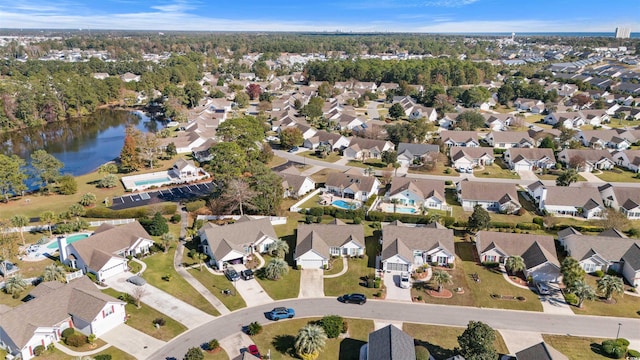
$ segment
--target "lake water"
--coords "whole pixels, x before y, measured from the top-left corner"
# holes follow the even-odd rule
[[[0,134],[0,152],[7,155],[15,154],[29,162],[31,153],[36,150],[43,149],[64,163],[63,173],[78,175],[89,173],[101,165],[118,157],[124,143],[125,130],[127,126],[131,125],[144,132],[155,131],[162,125],[141,112],[134,112],[104,109],[96,111],[93,115],[69,121],[51,123],[41,127],[31,128]]]

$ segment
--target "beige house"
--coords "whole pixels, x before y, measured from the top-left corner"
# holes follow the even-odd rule
[[[317,269],[326,267],[330,258],[337,256],[357,256],[364,255],[365,251],[365,243],[364,230],[362,225],[346,225],[341,221],[336,219],[331,224],[302,224],[298,226],[296,246],[294,257],[296,265],[304,269]]]
[[[454,245],[453,230],[449,229],[405,225],[398,221],[394,222],[383,227],[381,240],[382,246],[382,252],[380,258],[380,268],[384,271],[398,271],[411,272],[417,267],[426,264],[432,264],[436,263],[441,266],[446,266],[455,262],[455,250]]]

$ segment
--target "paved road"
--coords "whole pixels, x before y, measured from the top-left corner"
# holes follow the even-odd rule
[[[381,103],[376,101],[372,101],[371,103],[370,101],[367,107],[367,114],[370,120],[379,120],[379,113],[377,109],[377,106]]]
[[[503,179],[497,178],[481,179],[470,177],[470,181],[482,181],[496,183],[506,183],[517,184],[525,186],[539,180],[527,179]],[[433,175],[408,173],[406,177],[414,178],[431,179],[459,181],[464,177],[459,176],[457,177],[453,176]],[[306,161],[307,164],[321,166],[327,168],[331,168],[344,171],[353,167],[307,158]],[[278,156],[286,159],[292,161],[300,162],[304,161],[303,157],[290,153],[278,150],[274,150],[274,153]],[[618,182],[612,183],[616,186],[623,187],[635,187],[640,188],[640,181],[636,182]],[[555,186],[555,181],[551,180],[543,180],[544,185]],[[571,185],[577,187],[582,186],[586,183],[582,182],[578,182]],[[377,170],[375,175],[382,175],[383,171]],[[589,184],[589,186],[596,186],[602,184],[602,182],[595,184]]]
[[[371,300],[364,305],[341,304],[334,298],[317,298],[315,299],[293,299],[236,311],[228,315],[214,319],[199,327],[186,332],[156,351],[149,359],[155,360],[171,358],[181,359],[189,348],[203,343],[213,338],[223,339],[241,330],[243,326],[255,321],[265,324],[269,322],[263,314],[276,306],[285,306],[294,308],[298,317],[322,316],[332,314],[355,318],[373,319],[383,322],[397,321],[465,327],[470,320],[482,321],[499,330],[510,330],[592,337],[615,337],[620,322],[620,337],[636,340],[640,337],[640,319],[587,316],[574,316],[554,314],[546,314],[539,312],[516,311],[443,305],[421,304]],[[269,349],[261,349],[265,352]]]

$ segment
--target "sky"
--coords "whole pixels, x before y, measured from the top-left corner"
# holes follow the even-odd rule
[[[617,26],[630,27],[632,32],[640,32],[640,0],[387,0],[209,0],[17,0],[0,0],[0,28],[26,29],[30,28],[93,29],[224,31],[302,31],[387,32],[466,33],[499,32],[613,32]]]

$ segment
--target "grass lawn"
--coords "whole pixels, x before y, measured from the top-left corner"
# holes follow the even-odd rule
[[[392,169],[393,171],[393,167],[389,166],[389,164],[386,164],[379,159],[368,159],[363,162],[358,160],[349,160],[347,163],[348,166],[363,168],[367,168],[371,167],[375,170],[382,169],[380,170],[388,169]]]
[[[640,180],[637,173],[633,173],[633,172],[617,168],[610,170],[603,170],[600,175],[596,173],[595,175],[602,180],[608,182],[639,182]]]
[[[480,178],[495,178],[514,179],[518,179],[520,178],[518,174],[508,169],[499,165],[503,162],[499,159],[496,159],[495,163],[491,165],[485,165],[483,170],[474,170],[474,176]]]
[[[320,203],[320,197],[319,195],[315,195],[301,205],[299,207],[303,209],[308,208],[321,206]]]
[[[204,356],[203,360],[227,360],[231,358],[228,355],[224,350],[225,349],[220,348],[220,350],[214,353],[210,353],[207,351],[203,351]]]
[[[311,159],[323,161],[331,163],[333,163],[341,159],[343,159],[342,158],[338,152],[331,151],[328,155],[324,158],[317,156],[315,150],[308,150],[310,151],[306,151],[298,153],[297,155],[310,158]]]
[[[432,297],[425,290],[422,285],[427,285],[431,289],[437,289],[437,285],[429,283],[419,282],[415,282],[411,290],[412,297],[422,296],[424,302],[434,304],[469,306],[475,306],[475,300],[471,292],[470,293],[468,284],[469,278],[465,273],[460,259],[456,257],[455,268],[446,270],[452,277],[452,283],[443,285],[443,288],[450,290],[454,296],[448,299]],[[465,291],[462,293],[453,292],[453,289],[460,287]]]
[[[134,304],[127,303],[125,307],[126,312],[129,317],[126,323],[133,328],[145,333],[162,341],[169,341],[188,329],[186,327],[177,321],[143,303],[139,310]],[[110,288],[108,289],[102,290],[102,292],[111,296],[118,298],[122,293]],[[166,323],[158,329],[153,325],[153,320],[159,318],[164,318]],[[144,302],[144,297],[142,299]]]
[[[272,159],[266,165],[267,167],[272,168],[286,163],[288,160],[274,155]]]
[[[600,300],[595,300],[591,301],[587,300],[583,303],[583,308],[581,309],[572,306],[571,308],[576,314],[583,315],[589,315],[612,316],[619,317],[638,318],[640,317],[637,313],[640,309],[640,298],[633,296],[614,295],[613,298],[617,302],[614,304],[609,304]],[[588,284],[595,288],[598,288],[596,282],[598,278],[588,274],[584,277]]]
[[[434,168],[427,170],[424,166],[416,168],[413,167],[408,170],[409,173],[422,174],[438,175],[445,176],[457,177],[460,175],[450,167],[446,166],[445,162],[440,161],[435,164]],[[445,172],[447,168],[449,173]]]
[[[106,342],[100,339],[96,339],[93,346],[88,343],[83,344],[82,346],[76,347],[67,345],[63,343],[59,344],[62,346],[70,350],[80,352],[87,352],[101,347],[107,344]]]
[[[23,304],[22,299],[26,296],[27,296],[29,292],[33,290],[34,286],[28,286],[24,292],[17,298],[13,298],[12,295],[6,293],[4,290],[0,291],[0,304],[9,306],[10,307],[16,307],[22,304]]]
[[[563,335],[556,335],[542,334],[544,341],[560,352],[565,355],[571,360],[601,360],[610,359],[610,358],[600,353],[600,345],[604,339],[594,338],[578,337]]]
[[[261,279],[259,275],[255,277],[265,291],[272,299],[277,300],[293,298],[297,297],[299,293],[300,281],[300,271],[290,268],[289,272],[280,279],[278,280]],[[294,248],[290,245],[290,251],[286,258],[292,258]],[[268,255],[263,255],[266,263],[267,263],[273,258]]]
[[[317,184],[324,184],[326,181],[329,174],[339,172],[341,170],[326,168],[323,169],[315,173],[310,176],[316,183]]]
[[[541,180],[553,180],[555,181],[558,177],[560,172],[556,170],[552,170],[552,171],[546,174],[540,174],[536,173],[536,176]],[[577,175],[577,181],[581,182],[587,181],[584,177],[578,174]]]
[[[147,264],[147,268],[143,276],[150,284],[188,303],[205,312],[216,316],[220,315],[217,310],[176,272],[173,266],[173,261],[175,248],[171,248],[167,253],[157,253],[142,260]],[[171,281],[166,281],[161,278],[166,275],[171,275]]]
[[[271,349],[271,360],[295,359],[299,359],[295,354],[294,346],[295,338],[299,329],[305,326],[308,322],[318,320],[320,318],[309,318],[307,319],[295,319],[277,322],[264,326],[262,332],[258,335],[252,337],[262,354],[266,354]],[[374,330],[373,321],[369,320],[351,319],[345,319],[348,323],[348,337],[344,338],[327,339],[326,345],[321,354],[320,359],[335,360],[358,360],[360,347],[368,341],[368,334]]]
[[[465,328],[461,327],[454,327],[430,325],[410,323],[403,323],[403,331],[415,338],[416,350],[419,351],[418,348],[423,347],[430,351],[431,355],[438,359],[444,359],[456,355],[455,348],[459,346],[457,338],[464,332]],[[500,333],[497,330],[495,333],[496,337],[494,345],[499,354],[508,354],[509,352]]]
[[[187,270],[228,308],[228,309],[232,311],[246,307],[246,303],[240,294],[232,295],[225,295],[221,292],[226,289],[234,289],[233,285],[224,275],[214,275],[207,271],[206,270],[200,271],[196,269]]]
[[[341,257],[332,257],[329,261],[330,266],[329,270],[324,270],[324,275],[329,275],[336,274],[343,270],[344,266],[343,265],[343,258]]]
[[[529,290],[522,289],[511,284],[504,279],[502,274],[495,270],[486,268],[475,261],[474,256],[475,249],[472,243],[468,242],[455,242],[456,253],[462,261],[462,266],[467,278],[468,289],[471,293],[474,299],[475,306],[487,308],[496,308],[535,311],[542,311],[542,306],[536,294]],[[491,294],[518,296],[524,297],[526,301],[492,299]],[[469,281],[470,275],[477,272],[480,282]]]
[[[334,278],[324,278],[324,291],[326,296],[339,296],[348,293],[356,292],[365,294],[367,297],[372,298],[374,294],[385,290],[378,288],[370,288],[366,287],[365,276],[371,276],[375,274],[374,264],[376,255],[379,245],[377,236],[368,236],[365,238],[366,254],[362,259],[358,258],[349,258],[347,263],[348,271],[341,276]]]
[[[125,360],[135,360],[136,358],[129,354],[117,348],[112,346],[101,352],[97,354],[92,355],[93,358],[97,355],[111,355],[112,359]],[[77,358],[73,357],[62,352],[57,349],[50,350],[45,351],[38,359],[51,360],[68,360]]]

